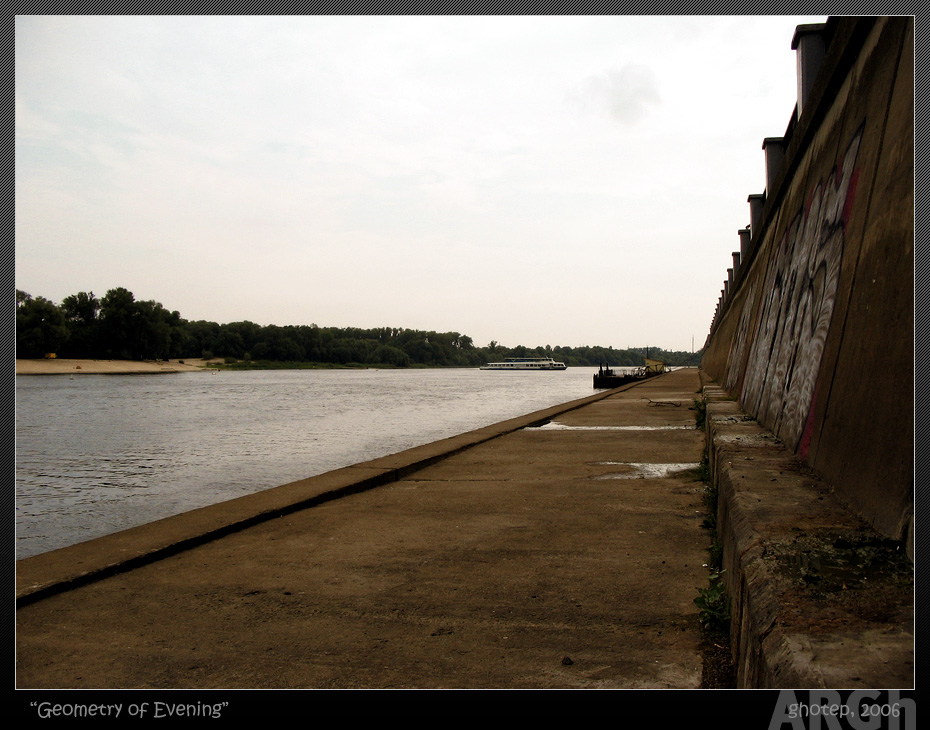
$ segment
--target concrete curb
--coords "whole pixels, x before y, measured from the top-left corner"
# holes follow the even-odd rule
[[[749,416],[717,385],[705,385],[707,449],[710,477],[718,492],[717,531],[722,550],[723,577],[730,596],[731,640],[738,687],[803,688],[910,688],[914,687],[913,568],[902,546],[879,535],[840,502],[832,490],[778,440]]]
[[[127,571],[278,517],[394,482],[416,471],[469,448],[514,431],[541,423],[629,388],[631,384],[538,411],[397,453],[159,520],[81,543],[26,558],[17,562],[16,607],[122,572]]]

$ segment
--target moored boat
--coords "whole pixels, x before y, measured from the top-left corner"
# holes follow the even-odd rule
[[[566,370],[567,366],[562,362],[556,361],[550,357],[543,358],[506,358],[501,362],[490,362],[478,369],[484,370],[507,371],[549,371]]]
[[[664,362],[655,359],[645,358],[645,365],[637,370],[620,373],[616,372],[607,365],[603,365],[599,367],[598,373],[594,374],[593,385],[594,389],[613,388],[643,380],[667,372],[667,368]]]

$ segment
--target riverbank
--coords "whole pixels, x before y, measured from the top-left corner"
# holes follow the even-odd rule
[[[567,403],[422,446],[19,561],[17,565],[17,680],[20,688],[573,688],[700,687],[702,675],[701,631],[693,599],[707,578],[702,486],[688,467],[700,462],[704,439],[687,407],[656,408],[650,403],[686,404],[700,386],[697,371],[689,369]],[[681,469],[645,476],[644,463]],[[557,417],[559,428],[538,428]]]
[[[378,458],[17,561],[17,681],[20,688],[506,688],[600,688],[797,687],[910,688],[913,683],[913,582],[906,556],[871,532],[773,438],[695,370],[684,369]],[[701,633],[700,620],[729,615],[731,647],[725,641]],[[706,405],[705,430],[696,429],[691,403],[699,391]],[[698,479],[709,472],[710,489]]]
[[[91,374],[146,374],[192,372],[199,372],[215,368],[222,360],[186,359],[181,360],[149,361],[78,359],[46,359],[16,359],[16,375],[68,375]]]
[[[280,361],[255,361],[235,360],[228,362],[223,358],[204,359],[196,358],[136,361],[127,360],[85,359],[16,359],[16,375],[64,375],[87,374],[145,374],[191,372],[200,372],[206,370],[240,371],[251,370],[319,370],[400,369],[390,365],[353,363],[349,364]],[[415,364],[403,369],[426,369],[432,366]],[[468,369],[473,366],[451,366]]]

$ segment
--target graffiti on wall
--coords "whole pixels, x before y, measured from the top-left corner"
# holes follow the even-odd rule
[[[862,132],[860,128],[828,177],[812,189],[802,210],[791,222],[771,256],[764,286],[757,328],[751,342],[741,396],[743,407],[793,449],[798,449],[814,403],[814,391],[835,305],[844,246],[845,231],[855,194],[857,175],[856,163]],[[744,307],[752,308],[752,298],[746,300]]]
[[[735,392],[739,384],[739,380],[743,370],[742,366],[746,349],[749,343],[749,333],[751,329],[750,319],[755,301],[755,283],[752,284],[747,293],[731,348],[728,360],[728,371],[725,387],[728,392]]]

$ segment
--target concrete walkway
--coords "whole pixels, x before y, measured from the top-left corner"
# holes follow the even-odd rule
[[[704,433],[696,429],[693,405],[701,386],[697,369],[687,369],[433,445],[25,560],[18,564],[17,684],[18,688],[694,688],[701,684],[700,628],[694,599],[708,581],[702,486],[694,472],[703,455]]]

